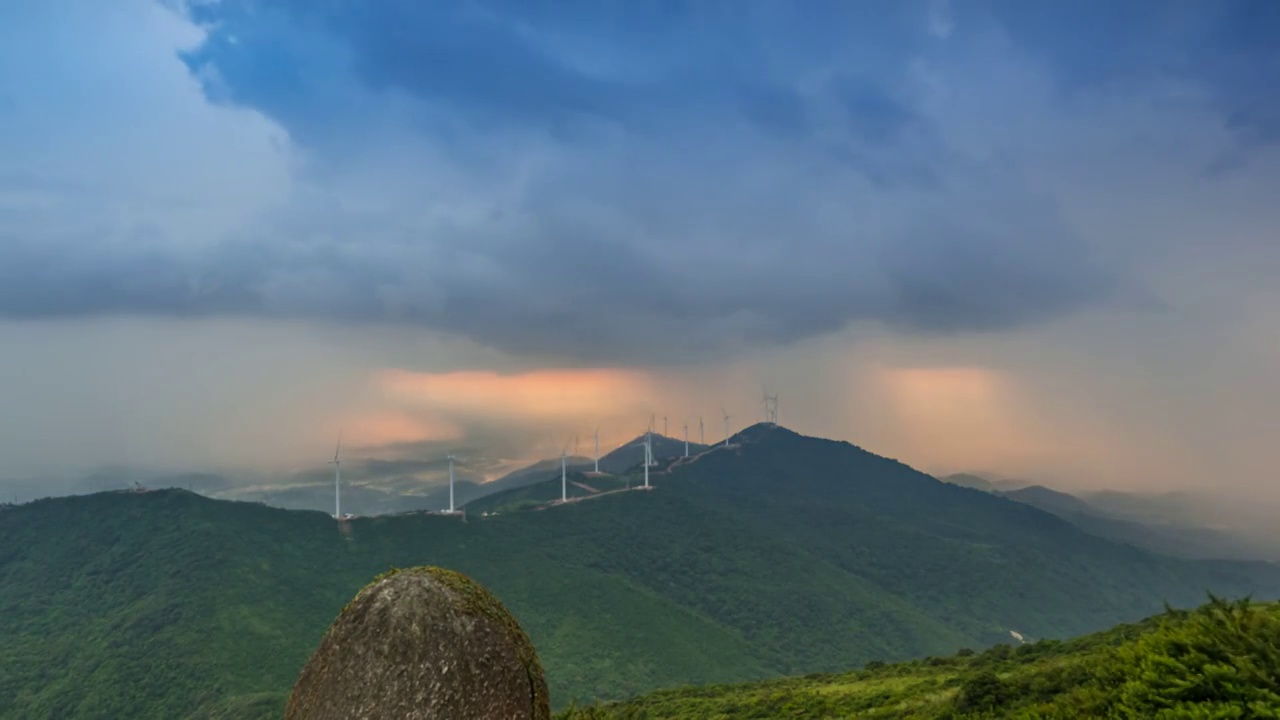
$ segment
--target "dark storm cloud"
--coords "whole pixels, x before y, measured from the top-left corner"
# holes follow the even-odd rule
[[[206,44],[184,56],[193,68],[216,67],[229,99],[261,108],[305,134],[349,114],[348,99],[326,91],[316,75],[344,68],[361,87],[375,91],[394,89],[461,112],[467,121],[567,129],[582,121],[608,122],[635,129],[669,129],[673,123],[707,121],[707,112],[729,109],[768,132],[795,134],[807,130],[803,100],[791,85],[792,73],[847,53],[848,29],[860,34],[873,31],[881,42],[895,44],[894,53],[859,51],[856,55],[883,82],[893,82],[900,56],[923,39],[917,9],[869,9],[836,2],[811,3],[804,13],[771,3],[687,2],[528,3],[491,0],[444,4],[394,1],[370,4],[346,1],[315,3],[298,0],[225,0],[196,7],[194,17],[216,29]],[[873,122],[894,122],[898,108],[887,108],[889,114]],[[881,108],[863,107],[864,116],[879,113]]]
[[[356,323],[401,323],[448,331],[509,352],[557,358],[562,361],[669,362],[712,357],[750,345],[786,343],[838,330],[854,319],[880,319],[904,330],[921,332],[1005,329],[1053,316],[1093,299],[1088,294],[1105,291],[1098,274],[1086,272],[1073,251],[1061,251],[1062,265],[1040,256],[1041,246],[988,251],[980,238],[953,235],[945,226],[928,227],[883,246],[879,257],[870,256],[849,237],[848,248],[824,247],[816,261],[799,258],[778,265],[734,256],[749,245],[727,245],[724,259],[686,260],[678,243],[661,243],[656,254],[643,253],[643,243],[604,242],[564,221],[533,229],[511,244],[482,255],[484,270],[466,271],[467,238],[428,250],[410,241],[351,251],[319,242],[295,253],[271,243],[227,243],[181,258],[152,251],[67,258],[67,247],[25,245],[9,254],[0,275],[0,306],[8,317],[35,318],[124,313],[318,318]]]
[[[1131,88],[1173,78],[1191,81],[1213,96],[1220,107],[1224,124],[1245,147],[1280,142],[1280,95],[1273,90],[1280,82],[1280,54],[1275,50],[1280,33],[1280,4],[1266,0],[1233,0],[1207,4],[1192,0],[1130,0],[1123,2],[1100,0],[1070,3],[1028,3],[1017,0],[999,0],[991,5],[995,18],[1007,28],[1012,38],[1049,64],[1065,90],[1078,91],[1110,86],[1114,89]]]
[[[750,345],[793,342],[868,320],[919,333],[1007,330],[1046,321],[1111,298],[1125,269],[1102,266],[1076,225],[1061,218],[1052,195],[1029,185],[1000,146],[1004,116],[982,117],[981,140],[998,150],[955,146],[948,105],[925,102],[956,83],[1016,111],[1015,89],[954,75],[986,36],[964,34],[980,14],[1052,64],[1065,88],[1087,93],[1118,78],[1145,78],[1169,64],[1205,80],[1222,96],[1224,124],[1261,143],[1276,131],[1270,98],[1235,72],[1250,62],[1272,73],[1276,63],[1247,17],[1270,23],[1274,6],[1239,4],[1206,12],[1193,52],[1213,58],[1202,67],[1168,52],[1198,5],[1086,4],[1068,10],[996,3],[993,15],[959,4],[945,42],[930,34],[930,3],[873,4],[681,3],[382,3],[225,0],[191,9],[208,34],[181,55],[208,100],[219,108],[260,113],[285,130],[298,157],[277,200],[199,242],[187,242],[187,220],[115,227],[112,218],[156,213],[149,198],[53,232],[32,229],[42,219],[69,215],[32,204],[1,205],[0,314],[21,319],[116,313],[313,318],[351,323],[394,323],[453,332],[503,350],[573,361],[673,361],[715,357]]]

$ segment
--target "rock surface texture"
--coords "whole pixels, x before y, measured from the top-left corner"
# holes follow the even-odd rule
[[[293,687],[284,720],[550,720],[549,697],[542,667],[526,634],[497,599],[477,583],[461,574],[431,566],[388,572],[363,589],[331,625]]]

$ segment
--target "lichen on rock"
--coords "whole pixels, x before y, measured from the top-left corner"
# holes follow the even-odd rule
[[[285,720],[489,720],[549,720],[550,706],[544,673],[533,646],[512,615],[490,592],[463,574],[435,567],[421,567],[387,572],[360,591],[329,628],[295,684],[285,714]]]

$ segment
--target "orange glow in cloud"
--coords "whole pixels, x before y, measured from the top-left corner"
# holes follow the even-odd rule
[[[1000,393],[1002,383],[994,372],[980,368],[960,367],[956,368],[897,368],[885,370],[883,379],[895,398],[899,411],[916,419],[941,420],[963,420],[975,411],[988,412]]]
[[[911,457],[928,464],[980,468],[1001,461],[1038,454],[1043,450],[1044,433],[1039,432],[1035,418],[1024,409],[1025,400],[1010,381],[996,371],[974,367],[943,367],[939,368],[889,368],[880,370],[879,383],[887,395],[889,413],[893,416],[898,443],[908,450]]]
[[[343,430],[344,443],[354,447],[373,446],[412,442],[458,440],[464,435],[461,427],[442,421],[432,421],[400,412],[375,412],[358,416],[349,420]]]
[[[515,374],[501,374],[485,371],[463,371],[444,373],[418,373],[401,370],[390,370],[379,374],[379,385],[395,399],[417,401],[444,413],[509,417],[513,419],[577,419],[613,416],[643,406],[651,391],[650,378],[638,372],[607,369],[541,370]]]

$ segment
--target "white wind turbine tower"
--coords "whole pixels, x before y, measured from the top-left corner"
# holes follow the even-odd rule
[[[705,448],[705,431],[704,427],[703,418],[699,415],[698,423],[699,429],[700,445],[703,445]]]
[[[651,444],[651,433],[646,433],[646,457],[652,457]],[[644,486],[646,489],[650,487],[649,482],[649,463],[646,461],[644,475]]]
[[[562,502],[567,502],[567,475],[566,462],[567,442],[565,446],[562,450],[561,457],[562,481]]]
[[[772,396],[768,394],[767,390],[763,390],[763,401],[765,418],[764,420],[765,424],[776,426],[778,421],[778,399],[776,394]]]
[[[689,428],[687,422],[683,424],[684,438],[684,455],[686,458],[689,457],[689,443],[688,434]]]
[[[651,437],[653,429],[653,417],[651,414],[651,420],[645,436],[645,461],[646,467],[656,465],[656,462],[653,455]]]
[[[725,437],[724,444],[727,448],[729,444],[729,423],[730,415],[722,408],[723,419],[724,427],[724,433]]]
[[[454,490],[455,477],[454,468],[455,457],[451,454],[447,456],[448,464],[449,494],[449,513],[452,514],[456,512]]]
[[[599,472],[599,427],[597,427],[594,433],[594,463],[595,461],[594,471],[597,475]]]
[[[651,434],[651,430],[647,428],[644,438],[643,447],[644,445],[644,464],[647,474],[647,468],[652,465],[651,440],[650,442]]]
[[[341,520],[342,516],[340,506],[340,459],[341,437],[341,431],[335,449],[335,454],[332,463],[334,467],[335,499],[335,511],[334,515],[335,519]]]

